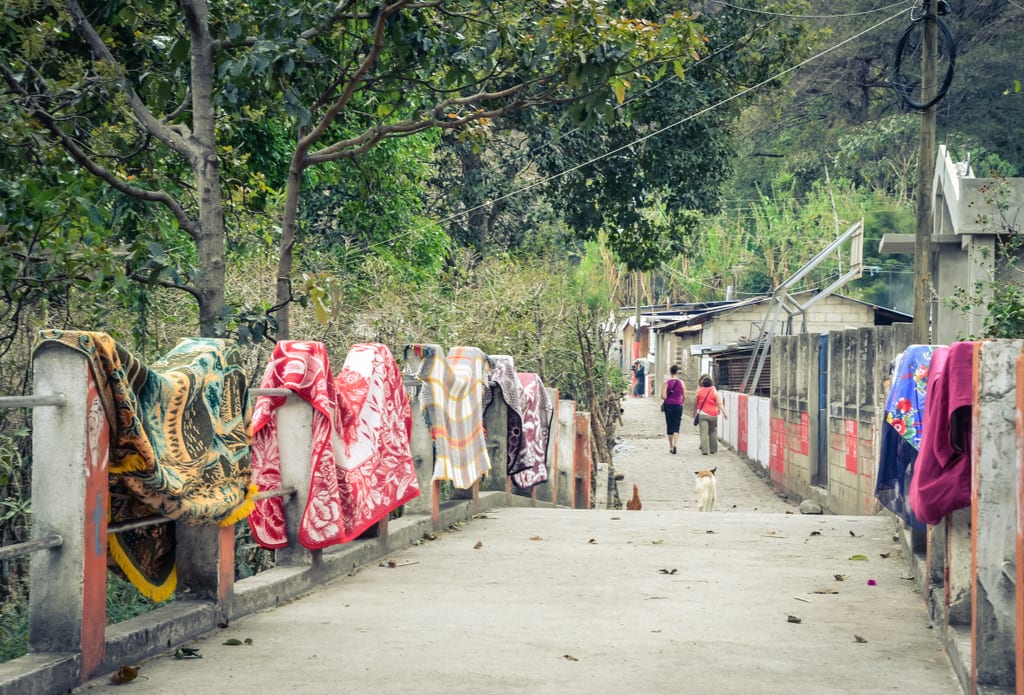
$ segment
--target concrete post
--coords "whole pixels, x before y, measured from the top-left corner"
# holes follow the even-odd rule
[[[510,481],[507,475],[508,449],[508,427],[509,409],[501,393],[501,388],[491,387],[492,399],[484,414],[484,423],[488,453],[492,466],[485,474],[481,484],[481,489],[492,491],[503,491],[510,496]]]
[[[1011,462],[1015,460],[1015,420],[1007,416],[1014,411],[1016,403],[1015,365],[1024,345],[1022,340],[1004,341],[981,342],[975,346],[976,404],[973,427],[974,437],[971,535],[972,539],[972,639],[973,645],[972,686],[1013,686],[1015,679],[1015,577],[1017,521],[1016,517],[1015,470]]]
[[[546,459],[548,471],[548,482],[536,487],[538,500],[558,505],[559,487],[559,471],[558,448],[557,444],[559,425],[558,411],[559,407],[559,394],[558,389],[545,387],[550,401],[553,406],[553,411],[546,452]]]
[[[1016,383],[1015,438],[1016,454],[1014,458],[1015,466],[1016,530],[1015,581],[1016,609],[1015,613],[1016,625],[1016,638],[1015,643],[1018,656],[1024,653],[1024,353],[1016,359]],[[1024,685],[1024,658],[1017,657],[1015,678],[1019,691]]]
[[[32,540],[58,533],[63,540],[61,547],[33,553],[30,561],[29,652],[80,652],[82,656],[80,675],[84,683],[104,658],[108,498],[109,426],[85,356],[72,350],[53,345],[41,346],[33,358],[35,395],[65,394],[65,407],[38,407],[33,410]]]
[[[575,490],[574,505],[576,509],[591,509],[592,472],[592,456],[590,442],[590,413],[576,413],[575,418],[574,467]]]
[[[557,501],[559,506],[575,508],[574,450],[576,434],[576,402],[569,400],[560,400],[556,402],[555,418],[558,424],[556,441],[558,468],[558,492]]]
[[[200,526],[177,523],[175,528],[177,585],[175,593],[177,598],[215,601],[225,610],[233,594],[234,574],[234,526]]]
[[[306,564],[312,562],[313,555],[299,544],[298,533],[302,517],[308,503],[313,447],[312,437],[313,409],[311,404],[295,396],[288,396],[283,404],[276,409],[281,481],[283,487],[293,486],[297,493],[291,498],[284,498],[285,520],[288,546],[276,551],[277,564]]]
[[[436,491],[432,483],[434,463],[434,446],[431,434],[418,398],[420,386],[414,386],[411,390],[412,414],[412,430],[410,440],[410,445],[418,483],[421,494],[406,504],[409,513],[430,513],[434,502],[433,498]]]

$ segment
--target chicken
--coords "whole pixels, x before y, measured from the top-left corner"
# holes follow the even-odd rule
[[[642,509],[642,504],[638,492],[638,488],[636,484],[633,484],[633,495],[631,499],[627,502],[626,506],[627,510],[634,510],[638,511]]]

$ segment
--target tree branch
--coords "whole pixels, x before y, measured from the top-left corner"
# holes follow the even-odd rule
[[[175,218],[181,228],[193,236],[198,223],[180,206],[179,202],[163,191],[153,191],[136,187],[129,184],[91,158],[73,139],[58,126],[54,117],[26,93],[6,65],[0,63],[0,73],[11,90],[20,96],[29,115],[37,119],[81,166],[116,190],[135,199],[164,205]]]
[[[123,67],[115,58],[86,17],[77,0],[65,0],[65,4],[79,32],[89,45],[97,59],[106,63],[116,71],[119,83],[136,118],[142,127],[166,144],[169,148],[190,159],[196,154],[188,141],[188,129],[185,125],[168,126],[154,116],[136,93],[126,76]]]

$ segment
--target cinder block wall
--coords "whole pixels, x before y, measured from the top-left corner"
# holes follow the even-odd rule
[[[772,344],[771,418],[771,451],[769,461],[771,479],[779,488],[797,498],[815,500],[830,514],[871,514],[879,510],[874,497],[875,473],[878,464],[880,431],[886,396],[884,383],[892,360],[908,345],[911,337],[911,324],[897,324],[892,326],[860,328],[829,332],[824,346],[818,334],[774,337]],[[825,394],[819,388],[821,349],[827,350]],[[823,436],[825,445],[819,449],[818,438]]]

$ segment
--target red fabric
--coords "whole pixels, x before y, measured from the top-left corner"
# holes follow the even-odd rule
[[[954,510],[970,506],[972,475],[971,457],[973,389],[973,359],[975,344],[971,342],[960,342],[935,350],[931,360],[925,403],[923,430],[908,497],[910,508],[919,519],[930,525],[938,524],[942,518]]]
[[[352,540],[393,510],[419,494],[409,441],[412,423],[410,402],[403,388],[400,370],[386,346],[374,344],[353,345],[338,377],[333,379],[324,344],[304,341],[279,341],[260,385],[264,388],[288,388],[313,407],[312,447],[308,501],[298,528],[299,543],[312,550]],[[276,410],[286,398],[260,396],[254,409],[252,443],[253,481],[261,492],[281,486]],[[249,520],[255,540],[263,547],[275,548],[287,546],[283,499],[258,500]]]
[[[420,494],[410,447],[412,416],[410,401],[404,389],[401,372],[388,348],[381,344],[364,343],[351,346],[342,369],[335,380],[339,417],[338,477],[341,500],[342,543],[354,539],[393,510]]]
[[[699,411],[704,413],[712,417],[718,417],[719,411],[717,396],[717,392],[714,386],[709,387],[701,387],[698,389],[695,402]]]
[[[300,524],[300,542],[309,549],[317,549],[341,542],[342,530],[339,523],[341,504],[332,439],[334,425],[336,396],[326,349],[323,343],[307,341],[280,341],[276,346],[261,383],[261,388],[287,388],[313,407],[309,497]],[[253,480],[260,492],[281,487],[276,411],[287,399],[283,396],[259,396],[253,412],[252,437],[252,458]],[[287,546],[283,498],[277,497],[258,501],[249,520],[254,539],[264,548],[278,548]]]

